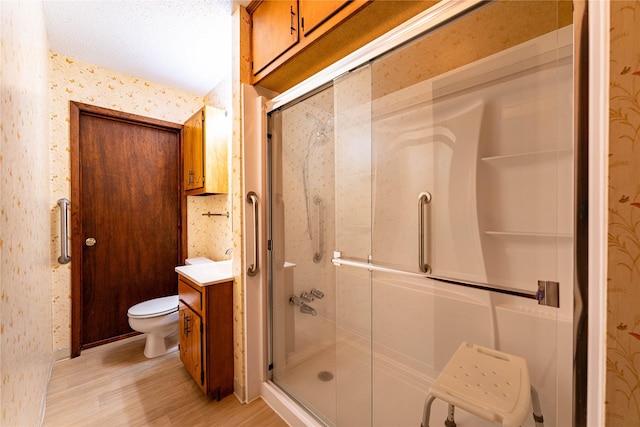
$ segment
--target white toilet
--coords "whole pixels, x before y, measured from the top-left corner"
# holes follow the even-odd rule
[[[131,307],[128,311],[128,319],[130,327],[134,330],[146,334],[146,342],[144,351],[144,355],[148,358],[154,358],[176,350],[178,346],[178,295],[171,295],[142,302]]]

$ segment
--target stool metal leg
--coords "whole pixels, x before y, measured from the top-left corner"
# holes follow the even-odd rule
[[[448,406],[448,414],[447,418],[444,423],[445,427],[456,427],[454,416],[455,409],[454,405],[450,404]]]
[[[539,398],[537,391],[533,386],[530,387],[531,393],[531,400],[533,408],[533,416],[535,423],[536,427],[544,427],[544,420],[540,405]]]
[[[424,406],[423,419],[421,425],[421,427],[429,427],[429,422],[430,416],[431,406],[435,398],[436,397],[429,394],[426,399],[425,402]]]

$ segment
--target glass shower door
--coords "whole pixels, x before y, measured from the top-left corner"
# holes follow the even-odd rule
[[[572,33],[570,12],[560,2],[490,2],[338,78],[325,88],[270,113],[271,154],[272,300],[272,381],[327,426],[415,426],[421,423],[423,404],[430,387],[460,344],[467,342],[525,357],[533,385],[539,390],[546,426],[571,425],[572,373],[573,230]],[[459,410],[458,425],[490,426]],[[446,411],[445,403],[435,402],[432,423],[441,423]]]
[[[371,319],[372,425],[419,425],[423,403],[430,387],[458,347],[465,342],[517,355],[526,359],[532,383],[539,392],[546,425],[571,425],[573,270],[573,83],[571,14],[558,2],[491,2],[368,64],[371,82],[371,251],[367,258],[371,272]],[[432,424],[440,423],[446,416],[446,404],[436,399]],[[459,410],[457,425],[489,425]],[[534,426],[533,417],[526,418],[524,426]],[[337,146],[348,143],[337,138]]]
[[[336,338],[335,317],[336,303],[335,272],[331,259],[334,242],[334,156],[333,91],[330,87],[298,103],[270,114],[271,134],[271,191],[273,250],[272,268],[272,381],[306,408],[326,425],[336,425]]]

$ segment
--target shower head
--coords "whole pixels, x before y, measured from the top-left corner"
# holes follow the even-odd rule
[[[315,147],[319,147],[324,145],[330,140],[331,134],[333,131],[333,119],[332,117],[324,121],[320,120],[314,115],[308,112],[306,114],[307,118],[311,119],[315,122],[315,126],[312,131],[311,138],[311,145]]]

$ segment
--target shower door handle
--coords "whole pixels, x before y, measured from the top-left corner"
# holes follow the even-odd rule
[[[247,194],[247,202],[252,204],[254,232],[253,241],[254,245],[254,262],[250,264],[247,270],[247,274],[250,276],[254,276],[258,273],[259,263],[259,235],[258,228],[259,224],[258,217],[258,198],[255,192],[252,191]]]
[[[425,246],[427,242],[425,229],[426,229],[425,223],[427,218],[425,211],[427,206],[431,200],[431,194],[428,192],[423,192],[418,195],[418,218],[419,240],[418,261],[419,270],[423,273],[430,273],[431,269],[426,260],[426,253]]]

